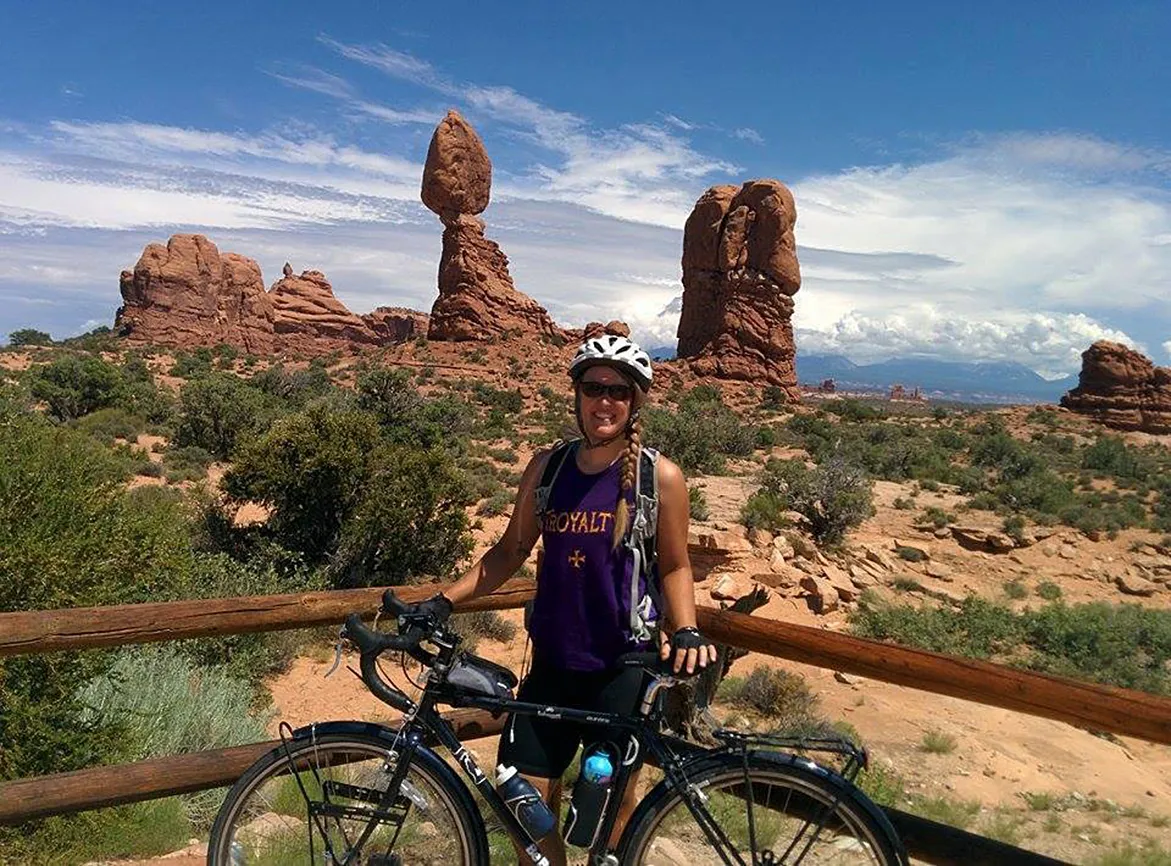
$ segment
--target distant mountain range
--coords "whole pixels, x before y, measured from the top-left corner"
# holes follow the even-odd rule
[[[898,358],[874,364],[859,365],[840,355],[819,355],[798,353],[797,371],[800,384],[814,386],[826,379],[833,379],[838,390],[887,392],[892,385],[901,383],[908,392],[917,387],[928,398],[969,402],[1016,403],[1057,402],[1064,393],[1078,385],[1078,376],[1074,374],[1058,380],[1046,380],[1024,365],[1014,362],[953,362],[922,358]],[[658,347],[649,351],[653,359],[664,360],[675,357],[672,347]]]

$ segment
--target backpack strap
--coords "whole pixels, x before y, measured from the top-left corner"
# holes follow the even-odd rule
[[[640,451],[640,463],[635,482],[633,519],[626,543],[633,557],[630,591],[630,629],[632,637],[638,641],[650,640],[657,623],[652,612],[661,608],[661,597],[658,584],[656,535],[659,506],[657,475],[658,451],[644,446]]]
[[[553,486],[567,458],[576,449],[580,439],[558,441],[551,451],[542,472],[541,478],[535,492],[535,512],[539,519],[548,509]]]

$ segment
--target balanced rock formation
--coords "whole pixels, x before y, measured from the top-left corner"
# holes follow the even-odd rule
[[[484,236],[484,223],[477,215],[488,206],[492,165],[477,132],[455,111],[449,111],[432,136],[423,175],[421,196],[424,204],[441,218],[444,228],[438,279],[439,296],[432,308],[427,337],[434,340],[486,340],[512,332],[553,339],[561,333],[544,308],[515,288],[509,273],[507,259],[497,244]]]
[[[1079,377],[1079,385],[1061,397],[1061,405],[1076,412],[1089,415],[1105,425],[1122,430],[1137,430],[1158,434],[1171,434],[1171,367],[1156,367],[1147,357],[1123,345],[1108,341],[1097,341],[1082,354],[1083,365]]]
[[[367,322],[353,313],[334,296],[331,284],[320,271],[306,270],[296,277],[290,265],[286,264],[283,277],[273,285],[269,293],[274,311],[273,325],[281,347],[288,351],[312,355],[353,348],[359,345],[376,345],[381,342]]]
[[[791,191],[777,180],[754,180],[740,186],[724,185],[711,187],[700,197],[685,225],[682,262],[684,290],[678,332],[678,356],[686,359],[697,374],[778,385],[785,390],[791,400],[799,400],[791,319],[794,308],[793,296],[801,287],[794,232],[796,209]]]
[[[149,243],[132,271],[122,271],[119,288],[124,302],[116,317],[116,329],[133,341],[178,347],[209,346],[226,343],[255,354],[269,354],[274,348],[274,307],[265,290],[261,271],[255,260],[233,253],[220,254],[215,244],[200,234],[177,234],[165,244]]]

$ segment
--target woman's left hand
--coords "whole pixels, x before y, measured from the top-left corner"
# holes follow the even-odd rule
[[[674,655],[673,672],[678,673],[685,670],[687,674],[694,674],[697,668],[701,670],[709,664],[715,662],[717,655],[716,647],[704,638],[696,627],[686,627],[676,630],[668,641],[665,634],[661,635],[660,657],[665,661]]]

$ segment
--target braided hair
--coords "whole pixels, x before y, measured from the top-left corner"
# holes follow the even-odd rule
[[[639,415],[639,409],[642,399],[640,389],[635,388],[626,433],[628,440],[628,445],[622,459],[618,497],[615,512],[612,539],[612,549],[617,549],[621,544],[629,527],[631,507],[627,497],[629,492],[633,490],[637,476],[641,454],[641,421]]]

